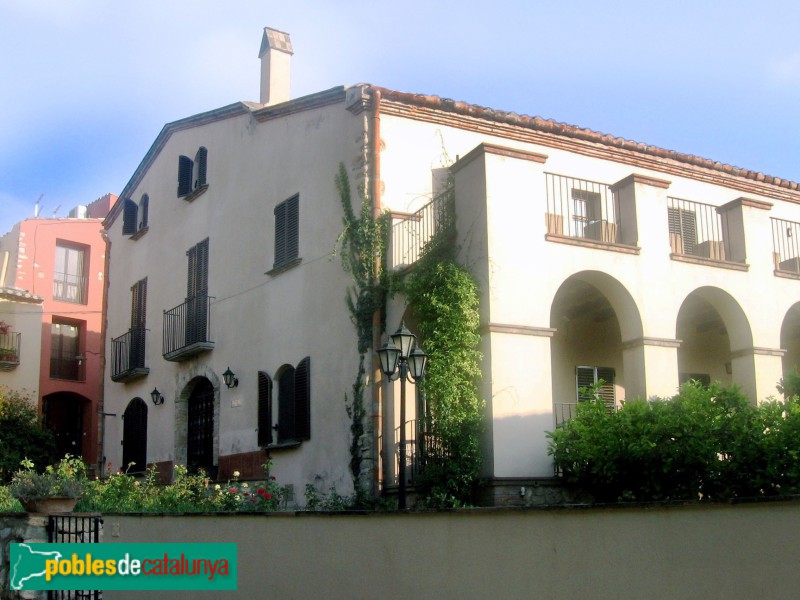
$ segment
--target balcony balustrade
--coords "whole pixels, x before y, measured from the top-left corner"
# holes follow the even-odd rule
[[[210,340],[210,295],[198,295],[188,299],[183,303],[172,309],[164,311],[163,324],[162,352],[165,360],[177,362],[185,360],[200,353],[212,350],[214,346],[214,342]]]
[[[8,332],[6,333],[0,333],[0,371],[10,371],[16,368],[20,363],[21,332]]]
[[[135,327],[124,334],[111,340],[111,379],[116,382],[128,381],[145,376],[149,373],[149,368],[145,367],[146,331],[145,327]]]
[[[800,223],[785,220],[781,219],[771,218],[772,230],[774,267],[777,272],[797,274],[800,275]]]
[[[54,299],[73,303],[86,304],[86,294],[87,282],[86,277],[65,273],[55,273],[53,283],[53,295]]]
[[[549,235],[577,238],[606,243],[616,244],[619,240],[620,228],[620,212],[618,198],[608,184],[584,180],[545,172],[546,184],[547,210],[545,216],[547,231]]]
[[[442,194],[411,215],[405,215],[398,221],[393,224],[391,234],[391,251],[392,269],[402,269],[411,266],[418,260],[437,234],[445,231],[453,226],[454,218],[452,202],[449,195]]]

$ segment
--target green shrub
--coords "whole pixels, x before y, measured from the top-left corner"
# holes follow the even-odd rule
[[[800,467],[797,460],[800,447],[800,400],[795,396],[782,401],[772,400],[753,407],[737,387],[715,384],[706,388],[695,381],[681,387],[679,395],[671,399],[650,401],[636,400],[625,402],[616,412],[608,410],[602,402],[582,402],[575,417],[550,433],[549,451],[566,482],[589,492],[600,502],[623,500],[649,501],[654,500],[717,499],[795,493],[800,489]]]
[[[37,414],[36,400],[21,392],[0,385],[0,456],[0,483],[7,483],[18,469],[21,461],[27,457],[37,465],[49,465],[55,461],[55,445],[51,431],[43,428]]]

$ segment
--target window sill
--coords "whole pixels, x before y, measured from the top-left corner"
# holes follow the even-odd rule
[[[145,235],[149,230],[149,226],[145,226],[137,230],[137,232],[131,235],[130,238],[132,240],[137,240]]]
[[[639,255],[641,250],[638,246],[599,241],[586,238],[573,237],[547,233],[545,236],[546,241],[603,250],[629,254]]]
[[[206,185],[200,186],[188,194],[179,197],[188,202],[192,202],[193,201],[204,193],[208,188],[210,184],[204,184]]]
[[[302,259],[299,257],[286,262],[279,265],[274,266],[271,270],[265,273],[266,275],[275,276],[296,266],[301,263]]]
[[[684,263],[708,266],[740,271],[749,271],[749,265],[744,263],[737,263],[728,261],[724,261],[688,255],[671,253],[670,256],[671,260]]]
[[[302,442],[300,441],[291,440],[268,445],[264,448],[269,451],[276,450],[292,449],[297,448],[301,446]]]

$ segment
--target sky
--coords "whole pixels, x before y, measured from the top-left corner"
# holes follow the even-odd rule
[[[41,217],[65,216],[71,208],[110,193],[120,193],[165,123],[243,100],[258,101],[260,68],[257,57],[264,25],[290,33],[294,49],[292,64],[292,98],[361,81],[401,91],[429,94],[508,111],[547,118],[800,182],[800,45],[797,40],[800,4],[793,0],[738,1],[541,0],[406,0],[398,4],[377,0],[306,1],[240,0],[233,2],[202,0],[0,0],[0,235],[10,230],[14,223],[33,216],[36,200],[41,197]]]

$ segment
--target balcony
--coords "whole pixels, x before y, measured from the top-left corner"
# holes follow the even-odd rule
[[[547,209],[545,218],[548,236],[573,238],[606,244],[619,244],[621,239],[621,231],[620,208],[617,196],[608,184],[573,178],[545,172],[546,182]]]
[[[391,233],[391,267],[400,270],[410,267],[428,250],[436,235],[451,229],[454,224],[454,211],[451,194],[446,193],[438,196],[432,201],[414,213],[399,215],[399,221],[393,223]]]
[[[394,429],[395,474],[383,483],[389,486],[398,485],[398,480],[397,474],[401,472],[405,473],[407,483],[413,484],[415,480],[424,470],[426,466],[445,461],[448,457],[438,437],[428,432],[418,429],[418,425],[424,428],[423,422],[415,419],[406,422],[406,441],[405,462],[403,459],[399,444],[400,438],[400,427]],[[382,438],[379,442],[382,450]]]
[[[729,241],[726,236],[729,232],[720,208],[712,205],[669,197],[668,202],[668,224],[672,257],[692,257],[709,261],[743,264],[743,261],[734,260]]]
[[[53,298],[62,301],[81,304],[87,304],[86,295],[87,281],[85,277],[75,275],[66,273],[55,273],[53,283]]]
[[[16,368],[20,363],[19,358],[20,354],[21,336],[21,332],[9,332],[5,333],[0,333],[0,371],[10,371]]]
[[[149,368],[145,367],[146,329],[142,327],[137,327],[118,337],[111,340],[111,380],[117,382],[129,381],[146,376],[149,372]]]
[[[184,361],[198,354],[212,350],[214,346],[214,342],[210,340],[210,295],[199,295],[188,299],[183,303],[172,309],[164,311],[163,326],[162,351],[165,360],[176,362]]]
[[[800,223],[775,218],[771,218],[773,245],[773,256],[775,272],[778,275],[800,276]]]

